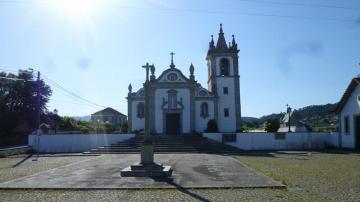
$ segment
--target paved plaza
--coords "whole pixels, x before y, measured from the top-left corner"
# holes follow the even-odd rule
[[[174,170],[172,178],[164,180],[154,179],[143,177],[120,177],[120,170],[130,165],[139,161],[139,154],[128,154],[112,155],[110,154],[97,156],[74,162],[70,164],[9,181],[0,184],[0,188],[35,188],[84,189],[113,189],[122,188],[126,189],[137,188],[233,188],[256,188],[273,187],[283,188],[282,184],[246,166],[239,161],[229,156],[209,154],[155,154],[155,162],[160,163],[172,166]]]

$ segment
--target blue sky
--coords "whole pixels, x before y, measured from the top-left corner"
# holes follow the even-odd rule
[[[240,76],[242,116],[258,116],[284,111],[287,103],[296,108],[317,104],[333,103],[338,101],[352,77],[360,73],[360,1],[354,0],[225,0],[221,1],[189,0],[179,1],[157,0],[142,0],[136,1],[124,0],[92,1],[96,3],[80,0],[76,3],[55,1],[26,0],[0,0],[0,70],[15,71],[20,68],[31,68],[38,69],[46,76],[70,91],[100,105],[113,107],[123,113],[127,114],[127,85],[132,82],[133,89],[141,88],[145,73],[141,66],[147,62],[155,64],[157,76],[167,68],[170,62],[169,52],[175,52],[175,65],[187,76],[190,63],[194,63],[196,79],[206,87],[207,69],[205,60],[211,33],[217,38],[220,23],[222,23],[227,41],[234,33],[239,47]],[[53,93],[49,106],[49,110],[58,109],[60,115],[88,115],[102,108],[78,99],[53,86]]]

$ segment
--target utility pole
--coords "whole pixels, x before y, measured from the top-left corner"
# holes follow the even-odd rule
[[[36,81],[37,87],[37,105],[36,109],[37,113],[36,125],[38,130],[40,129],[40,73],[38,70],[37,77],[37,83]]]
[[[37,157],[33,159],[33,161],[37,161],[39,156],[40,138],[40,103],[41,99],[40,94],[40,71],[38,71],[37,74],[36,89],[37,87],[37,95],[36,112],[36,137],[37,153]]]

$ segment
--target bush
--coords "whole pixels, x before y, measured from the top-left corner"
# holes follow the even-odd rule
[[[206,132],[218,132],[218,126],[216,120],[212,119],[208,121],[207,126]]]
[[[121,133],[128,133],[128,124],[126,121],[121,127]]]
[[[83,127],[81,127],[80,130],[83,134],[89,134],[90,132],[89,128]]]

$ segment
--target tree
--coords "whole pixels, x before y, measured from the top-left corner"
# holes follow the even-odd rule
[[[0,145],[17,144],[22,144],[26,143],[27,136],[30,132],[39,127],[36,122],[37,118],[37,90],[39,86],[40,103],[39,101],[40,114],[43,116],[47,114],[47,107],[46,105],[52,93],[51,89],[43,80],[37,81],[33,76],[32,72],[27,70],[23,71],[19,70],[18,76],[11,73],[7,74],[1,71],[0,73],[0,136],[2,140],[9,139],[19,139],[20,142],[11,143],[8,141],[1,142]]]
[[[121,133],[128,133],[128,122],[125,122],[121,127]]]
[[[77,130],[78,127],[75,119],[71,117],[65,116],[61,118],[60,121],[59,129],[63,131],[73,131]]]
[[[277,130],[278,130],[280,126],[279,121],[278,119],[270,119],[266,120],[264,124],[265,126],[265,131],[270,132],[277,132]]]
[[[104,127],[105,133],[113,133],[115,129],[113,125],[108,121],[106,121],[106,123],[105,121],[103,125]]]

